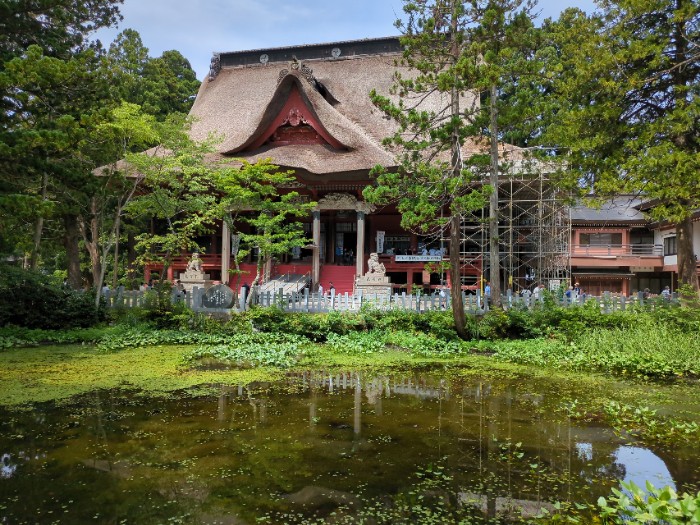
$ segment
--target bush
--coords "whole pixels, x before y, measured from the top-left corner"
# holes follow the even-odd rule
[[[49,277],[33,271],[28,271],[11,265],[3,264],[0,267],[0,325],[12,325],[31,328],[52,329],[59,329],[81,327],[89,327],[105,320],[105,310],[103,306],[95,309],[94,294],[71,290],[55,285]]]

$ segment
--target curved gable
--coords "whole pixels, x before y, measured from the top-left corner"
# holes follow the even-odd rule
[[[303,89],[302,83],[295,73],[288,73],[282,77],[257,129],[249,139],[239,148],[228,153],[236,153],[246,151],[253,151],[263,146],[279,146],[299,144],[305,145],[312,144],[319,144],[343,151],[349,149],[328,132],[319,119]]]

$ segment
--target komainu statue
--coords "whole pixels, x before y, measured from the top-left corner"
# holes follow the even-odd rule
[[[368,270],[367,274],[372,274],[377,276],[386,274],[386,270],[383,263],[379,262],[377,253],[371,253],[369,257],[368,264]]]

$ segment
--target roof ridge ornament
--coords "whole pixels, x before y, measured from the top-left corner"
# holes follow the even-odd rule
[[[316,87],[317,81],[313,75],[313,71],[310,67],[298,60],[296,56],[292,54],[292,59],[289,63],[288,67],[281,70],[278,76],[277,83],[278,84],[292,71],[299,71],[304,78],[313,86]]]

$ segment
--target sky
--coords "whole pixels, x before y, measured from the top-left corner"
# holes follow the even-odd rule
[[[102,29],[95,34],[107,48],[120,31],[129,28],[138,31],[151,56],[157,57],[167,50],[177,49],[188,59],[201,81],[208,72],[213,52],[238,51],[398,35],[393,23],[402,13],[402,0],[124,0],[121,10],[123,19],[118,28]],[[587,12],[593,11],[593,0],[540,0],[535,10],[541,18],[556,17],[566,7],[578,7]]]

